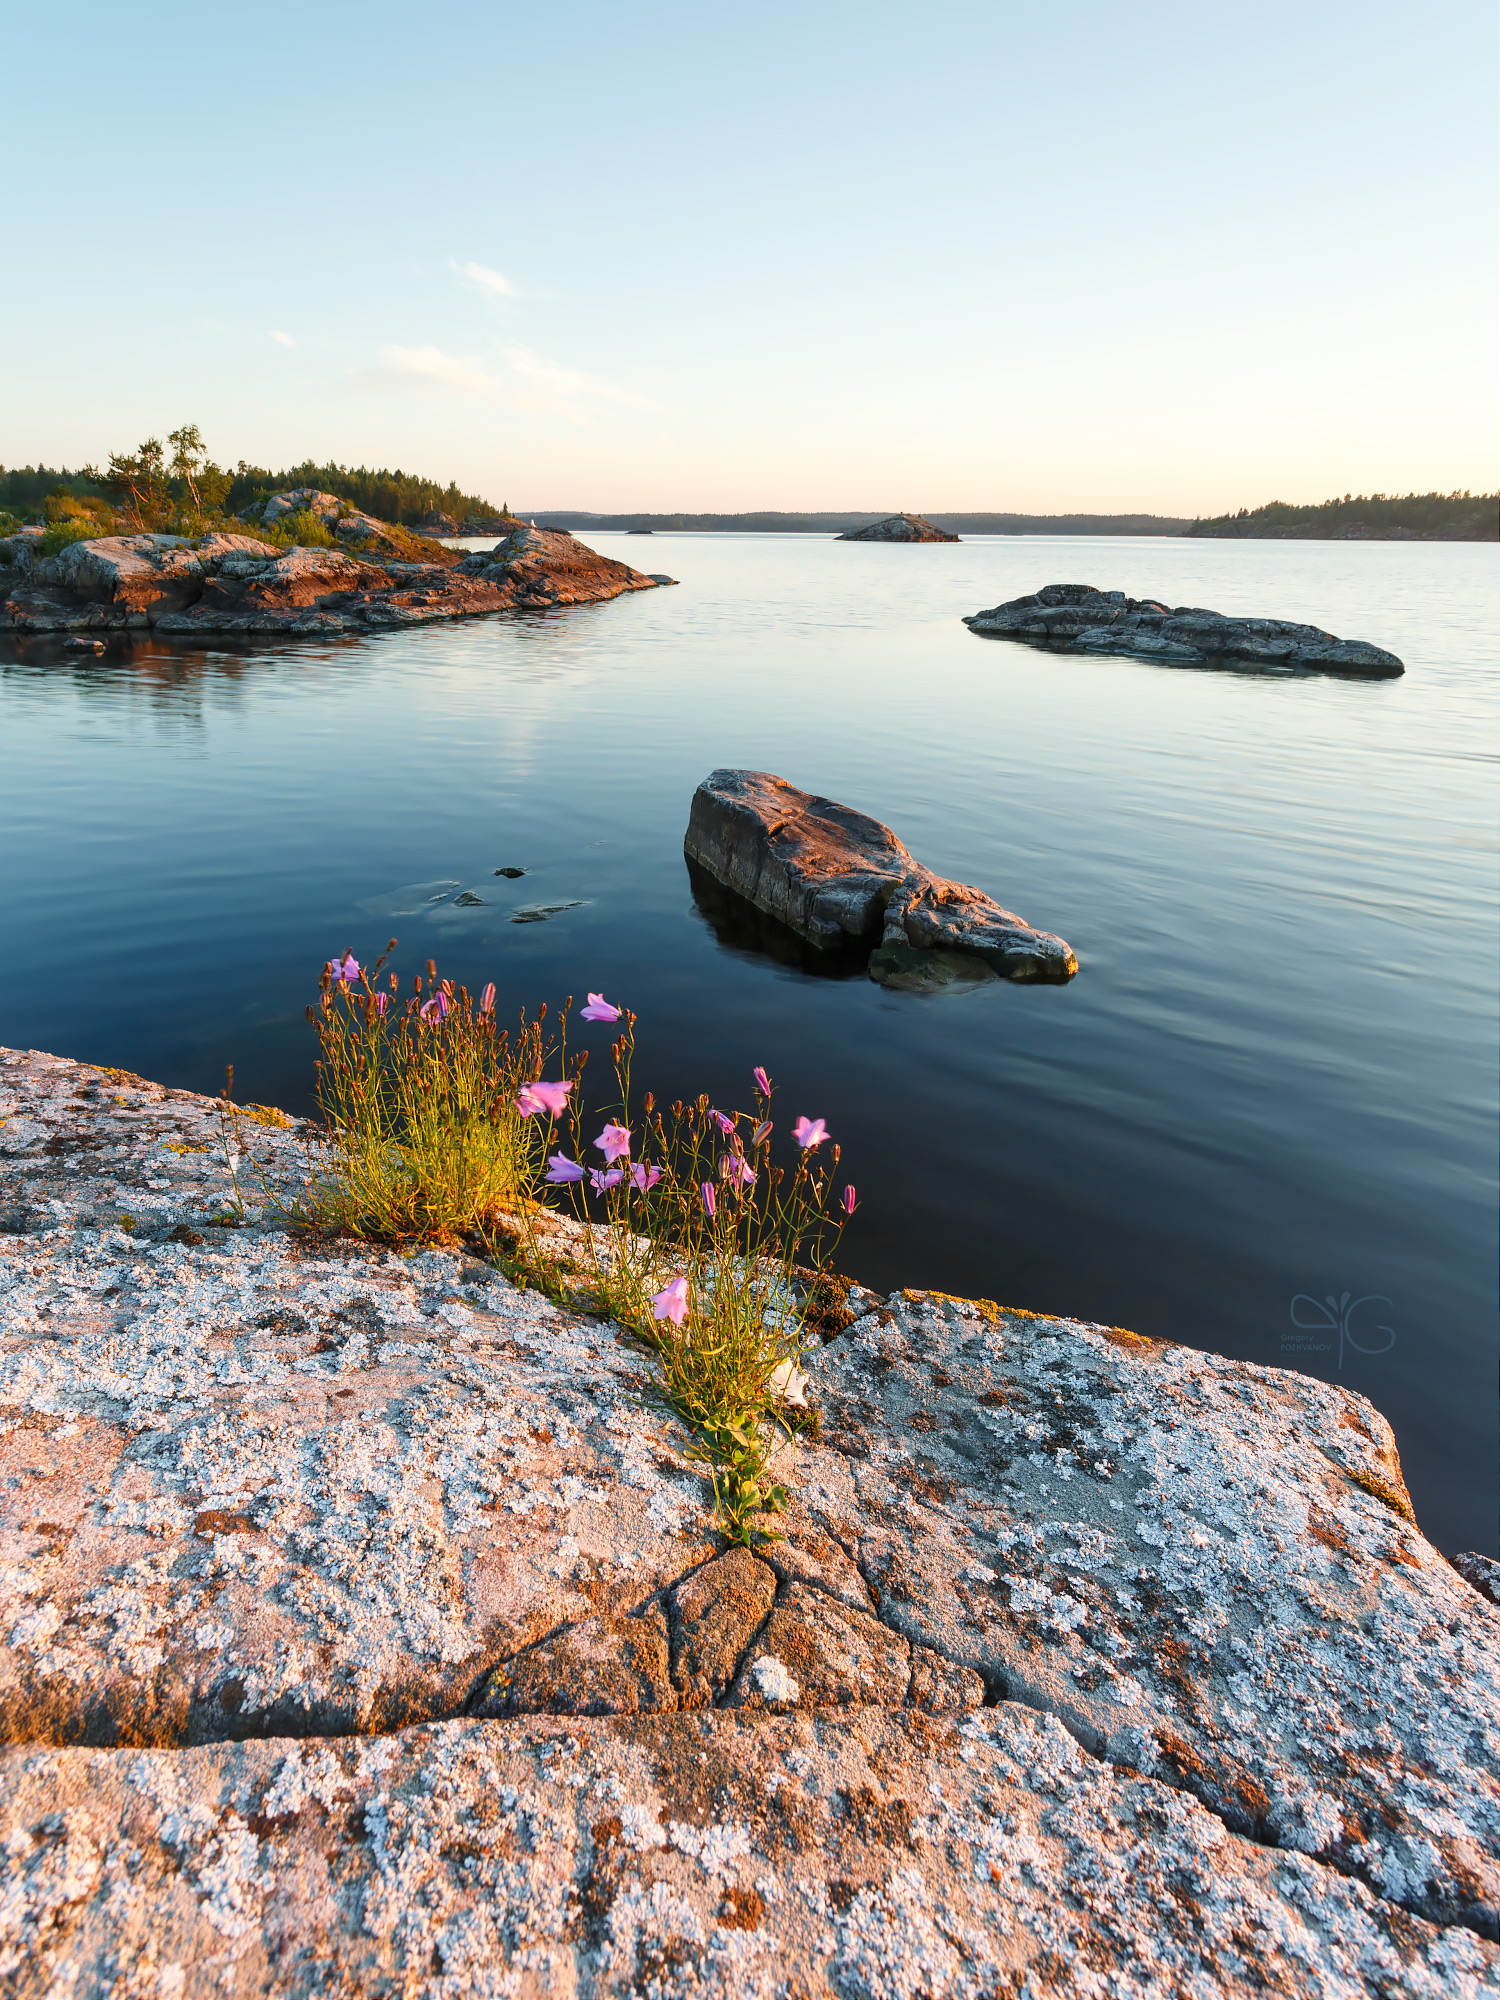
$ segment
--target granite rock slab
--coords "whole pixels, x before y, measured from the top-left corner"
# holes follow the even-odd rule
[[[135,1994],[197,2000],[380,1994],[434,2000],[501,1995],[521,2000],[777,2000],[821,1994],[848,2000],[989,2000],[997,1994],[1077,1994],[1123,2000],[1275,1994],[1310,2000],[1476,2000],[1500,1989],[1496,1949],[1463,1928],[1438,1929],[1302,1853],[1239,1839],[1191,1795],[1086,1755],[1056,1719],[1008,1703],[958,1719],[871,1708],[783,1716],[721,1712],[592,1720],[457,1721],[343,1741],[235,1743],[174,1751],[13,1749],[0,1754],[0,1976],[17,2000]]]
[[[1278,619],[1232,617],[1197,607],[1170,607],[1153,600],[1135,600],[1118,591],[1101,591],[1092,586],[1059,584],[966,617],[963,622],[982,636],[1018,638],[1060,650],[1122,653],[1144,658],[1185,662],[1225,660],[1269,667],[1312,669],[1381,678],[1403,675],[1404,663],[1394,654],[1364,641],[1341,640],[1315,626]]]
[[[694,792],[684,846],[686,855],[739,897],[822,950],[872,945],[869,972],[878,982],[891,978],[893,966],[904,984],[917,987],[949,983],[941,957],[958,957],[1008,979],[1065,981],[1077,971],[1077,958],[1063,939],[1033,928],[978,889],[937,876],[917,863],[892,830],[865,813],[800,789],[770,773],[722,768],[711,773]]]
[[[807,1361],[822,1428],[778,1461],[792,1497],[774,1542],[727,1551],[682,1434],[651,1400],[650,1361],[608,1322],[555,1307],[471,1256],[302,1241],[276,1212],[307,1170],[305,1127],[241,1118],[231,1174],[216,1102],[37,1052],[0,1051],[0,1923],[0,1971],[17,1993],[216,1992],[993,1994],[998,1991],[1476,1993],[1500,1986],[1494,1931],[1500,1828],[1500,1612],[1420,1536],[1385,1419],[1344,1389],[1101,1327],[912,1291],[876,1304]]]
[[[15,562],[0,570],[0,629],[23,634],[152,630],[174,636],[332,636],[397,628],[499,611],[555,609],[657,587],[657,580],[593,551],[567,533],[519,525],[491,551],[456,560],[400,561],[383,554],[357,555],[344,548],[295,548],[283,552],[250,536],[217,533],[190,541],[175,536],[148,534],[76,542],[55,556]]]

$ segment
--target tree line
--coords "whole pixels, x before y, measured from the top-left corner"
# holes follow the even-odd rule
[[[1187,535],[1224,538],[1500,540],[1500,494],[1475,495],[1466,490],[1448,494],[1346,495],[1315,505],[1298,506],[1276,501],[1255,509],[1192,522],[1184,530]]]
[[[288,488],[311,487],[331,493],[383,521],[412,526],[437,513],[461,521],[471,518],[493,519],[508,510],[457,486],[405,472],[309,461],[278,471],[240,461],[232,471],[211,460],[198,425],[184,424],[162,439],[148,437],[133,452],[111,452],[106,468],[87,464],[74,470],[38,465],[0,469],[0,509],[19,516],[41,514],[50,521],[119,512],[140,527],[160,527],[185,518],[212,521],[232,517]]]

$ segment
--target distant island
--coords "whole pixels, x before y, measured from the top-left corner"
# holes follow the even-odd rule
[[[957,534],[939,527],[924,516],[905,513],[885,518],[863,527],[848,530],[835,539],[846,541],[908,543],[957,542],[960,538]]]
[[[892,518],[889,510],[812,512],[674,513],[630,512],[611,514],[527,507],[522,513],[544,526],[565,527],[572,531],[650,531],[830,534],[849,539],[853,532]],[[1108,515],[1104,514],[1035,515],[993,512],[929,513],[922,518],[951,535],[1103,535],[1178,536],[1192,525],[1186,518],[1141,514]]]
[[[1435,541],[1495,541],[1500,538],[1500,494],[1476,495],[1466,492],[1448,494],[1348,495],[1315,505],[1292,505],[1277,500],[1257,509],[1191,522],[1180,531],[1186,535],[1217,538]]]

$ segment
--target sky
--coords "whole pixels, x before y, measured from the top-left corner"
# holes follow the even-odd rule
[[[527,509],[1142,511],[1190,515],[1360,491],[1492,490],[1497,466],[1495,16],[1490,0],[1253,0],[1235,7],[1157,0],[950,0],[940,9],[867,0],[525,7],[403,4],[36,6],[6,5],[6,309],[0,313],[0,463],[79,464],[195,421],[219,462],[397,465]]]

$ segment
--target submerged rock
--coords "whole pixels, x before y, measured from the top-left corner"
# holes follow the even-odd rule
[[[1222,658],[1270,665],[1321,669],[1377,677],[1396,677],[1406,670],[1398,657],[1366,642],[1341,640],[1314,626],[1278,620],[1235,618],[1198,608],[1169,608],[1154,600],[1132,600],[1119,591],[1104,592],[1086,585],[1055,585],[965,618],[963,622],[981,635],[1019,638],[1064,650],[1122,653],[1163,660],[1198,661]]]
[[[914,543],[921,542],[956,542],[961,539],[957,534],[942,530],[924,517],[912,514],[898,514],[837,535],[834,539],[848,541]]]
[[[563,534],[521,526],[489,552],[427,563],[352,554],[341,548],[296,547],[285,553],[250,536],[216,533],[191,541],[168,535],[109,537],[72,544],[58,555],[0,569],[0,629],[28,632],[152,629],[172,635],[330,635],[384,629],[511,609],[542,609],[602,600],[655,586],[655,581]]]
[[[246,1124],[242,1227],[219,1224],[231,1195],[213,1101],[53,1057],[0,1050],[0,1736],[0,1971],[21,1993],[324,1994],[441,1990],[672,1996],[1069,1991],[1075,1965],[1120,1994],[1475,1995],[1500,1989],[1494,1930],[1500,1839],[1500,1616],[1414,1527],[1389,1426],[1365,1399],[1336,1386],[1094,1326],[915,1291],[893,1294],[807,1360],[823,1434],[785,1446],[783,1540],[725,1552],[685,1436],[650,1398],[646,1360],[609,1323],[557,1308],[469,1256],[291,1239],[267,1196],[294,1195],[304,1169],[298,1131]],[[155,1240],[120,1232],[127,1202]]]
[[[1034,929],[977,889],[939,877],[917,864],[893,831],[869,816],[824,797],[808,794],[769,773],[719,768],[694,793],[684,852],[732,891],[822,949],[836,949],[858,940],[883,945],[869,960],[870,976],[880,981],[896,966],[883,947],[897,947],[902,981],[910,986],[950,984],[951,971],[929,953],[961,953],[1008,979],[1067,980],[1077,971],[1076,957],[1063,939]]]

